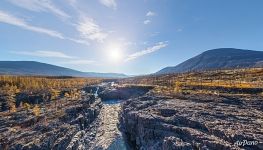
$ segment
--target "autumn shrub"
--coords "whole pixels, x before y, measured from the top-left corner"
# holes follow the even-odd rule
[[[31,107],[32,106],[28,103],[24,103],[23,106],[23,108],[29,112],[29,111]]]
[[[12,104],[10,108],[10,112],[12,112],[12,113],[17,111],[16,106],[15,104]]]
[[[40,109],[39,105],[35,105],[32,110],[34,115],[37,116],[41,115],[40,114]]]

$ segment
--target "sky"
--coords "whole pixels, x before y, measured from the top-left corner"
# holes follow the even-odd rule
[[[174,66],[198,54],[210,49],[219,48],[237,48],[263,51],[263,0],[216,0],[0,0],[0,61],[12,60],[37,61],[70,68],[87,72],[107,72],[124,73],[130,75],[136,75],[153,73],[167,66]]]

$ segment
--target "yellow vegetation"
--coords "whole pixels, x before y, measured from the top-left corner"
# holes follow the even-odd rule
[[[11,111],[12,113],[17,111],[15,104],[12,104],[10,109],[10,113]]]
[[[177,81],[176,80],[175,86],[175,90],[174,88],[175,92],[176,93],[181,93],[182,91],[182,83]]]
[[[28,111],[30,110],[31,106],[30,104],[26,103],[24,103],[23,106],[24,109]]]
[[[247,69],[243,69],[221,70],[208,71],[196,72],[191,72],[175,74],[161,75],[142,76],[138,77],[124,79],[119,82],[122,84],[134,84],[153,85],[156,87],[153,92],[171,95],[177,93],[201,92],[209,93],[213,94],[214,93],[218,94],[220,92],[214,89],[227,89],[230,91],[235,88],[236,89],[263,89],[263,68],[249,68]]]
[[[6,100],[6,104],[9,109],[10,112],[12,108],[12,112],[16,111],[16,109],[14,108],[16,104],[16,100],[15,98],[17,93],[21,92],[20,91],[17,87],[18,86],[8,85],[10,84],[6,84],[1,88],[0,89],[0,95],[2,95],[2,97]]]
[[[28,76],[16,76],[0,75],[0,96],[4,99],[0,107],[4,109],[8,109],[13,112],[16,111],[16,98],[19,93],[25,93],[29,95],[32,95],[36,93],[41,94],[44,100],[44,104],[46,104],[46,102],[49,98],[48,90],[51,95],[51,100],[54,100],[56,105],[58,97],[59,97],[61,91],[69,89],[78,89],[83,87],[87,85],[100,83],[103,79],[93,78],[85,78],[63,77],[52,77],[34,76],[36,77]],[[72,99],[77,99],[80,95],[79,91],[72,90],[71,95]],[[27,111],[30,106],[31,105],[27,104],[25,105],[30,105],[26,107]]]
[[[37,116],[41,115],[40,114],[40,107],[37,105],[35,105],[32,110],[34,115]]]
[[[15,86],[19,89],[24,92],[29,91],[27,92],[31,92],[48,89],[58,89],[71,88],[76,87],[74,88],[81,87],[82,87],[89,84],[94,84],[98,83],[102,81],[102,79],[94,78],[79,78],[63,77],[65,78],[59,77],[58,78],[52,77],[36,77],[28,76],[30,77],[24,76],[10,76],[2,75],[4,76],[0,76],[0,86],[10,85]]]
[[[216,87],[232,88],[254,88],[255,86],[255,84],[254,83],[234,81],[226,82],[228,81],[221,81],[214,80],[211,82],[194,82],[196,81],[191,82],[187,82],[184,84],[191,86],[201,86]]]

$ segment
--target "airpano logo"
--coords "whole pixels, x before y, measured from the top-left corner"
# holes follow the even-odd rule
[[[252,141],[245,140],[241,141],[236,141],[234,144],[234,145],[239,146],[253,146],[258,144],[260,142],[258,141]]]

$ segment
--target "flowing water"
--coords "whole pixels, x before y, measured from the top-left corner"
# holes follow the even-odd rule
[[[98,94],[99,88],[98,86],[94,94],[96,98],[97,96],[98,98]]]
[[[123,100],[115,99],[109,99],[111,100],[107,100],[103,101],[103,104],[112,105],[116,104],[120,104]]]

